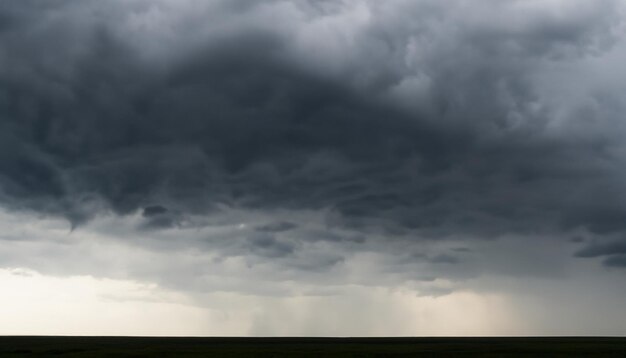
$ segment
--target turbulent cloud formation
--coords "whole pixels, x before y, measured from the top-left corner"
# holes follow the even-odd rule
[[[626,198],[624,194],[626,75],[620,68],[626,54],[624,39],[624,6],[618,1],[433,1],[429,0],[221,1],[46,1],[25,0],[0,4],[0,201],[7,212],[68,219],[77,234],[93,231],[127,245],[172,253],[194,250],[210,256],[214,267],[229,266],[226,261],[244,257],[262,281],[301,280],[318,288],[343,283],[391,286],[396,282],[420,281],[422,292],[437,295],[460,289],[456,283],[491,275],[553,277],[590,258],[600,258],[607,268],[626,268]],[[231,284],[202,281],[200,264],[187,256],[174,271],[142,268],[128,275],[187,290]]]

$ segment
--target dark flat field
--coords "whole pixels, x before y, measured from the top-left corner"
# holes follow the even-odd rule
[[[444,338],[180,338],[86,337],[6,336],[0,338],[0,357],[182,357],[626,357],[626,338]]]

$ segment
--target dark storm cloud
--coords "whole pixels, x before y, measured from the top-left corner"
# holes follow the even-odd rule
[[[168,212],[167,208],[164,207],[159,205],[155,205],[153,206],[149,206],[144,208],[143,211],[143,216],[146,217],[151,217],[160,215],[164,214]]]
[[[128,213],[161,196],[186,210],[206,210],[215,202],[241,202],[250,206],[282,205],[299,207],[330,205],[335,197],[347,196],[341,210],[347,213],[359,206],[368,212],[381,203],[391,208],[394,199],[375,194],[348,200],[350,194],[335,193],[330,185],[352,184],[353,176],[361,172],[393,169],[393,165],[411,152],[424,152],[423,168],[437,167],[448,151],[441,142],[448,136],[418,123],[410,123],[406,117],[389,108],[369,103],[336,84],[317,79],[272,56],[272,52],[280,50],[280,44],[270,37],[251,34],[230,39],[227,44],[219,44],[164,73],[145,74],[140,64],[127,60],[133,56],[106,34],[99,34],[89,44],[92,48],[86,58],[88,65],[76,69],[76,81],[62,84],[70,95],[60,99],[49,93],[39,93],[26,84],[16,81],[4,87],[9,102],[4,114],[7,130],[17,143],[7,142],[13,153],[4,162],[4,192],[11,202],[25,196],[37,210],[49,202],[69,202],[58,209],[74,204],[75,197],[92,194],[104,199],[118,214]],[[30,102],[24,107],[14,105],[21,101]]]
[[[262,234],[253,235],[247,239],[249,243],[251,251],[261,256],[270,257],[283,257],[291,254],[294,252],[294,248],[292,244],[278,241],[271,235],[262,233]]]
[[[572,61],[610,47],[611,12],[595,7],[588,14],[559,19],[531,13],[514,25],[476,21],[475,14],[454,25],[439,27],[430,20],[455,21],[458,2],[449,10],[434,1],[413,6],[388,5],[395,17],[419,14],[412,29],[398,25],[384,12],[356,37],[354,46],[345,50],[350,68],[337,74],[297,54],[289,37],[260,20],[262,10],[248,2],[215,2],[214,10],[241,26],[219,28],[190,48],[172,48],[178,55],[165,59],[148,57],[114,26],[124,23],[110,14],[145,11],[151,7],[144,2],[99,4],[95,2],[24,2],[0,5],[0,56],[0,195],[6,207],[62,215],[77,225],[105,209],[124,216],[142,209],[146,228],[175,228],[187,215],[215,213],[225,206],[260,210],[291,209],[328,210],[327,226],[406,237],[441,238],[460,233],[469,237],[496,237],[506,234],[560,233],[580,229],[603,235],[626,230],[626,201],[614,192],[620,188],[622,160],[611,151],[617,142],[604,127],[576,139],[547,130],[555,110],[545,105],[531,83],[534,66],[547,61]],[[278,222],[260,226],[248,240],[248,249],[267,257],[287,257],[296,249],[271,235],[298,230],[298,223]],[[342,8],[337,1],[300,5],[299,11],[312,18]],[[428,76],[428,96],[414,96],[403,85],[419,78]],[[412,47],[431,46],[415,64],[403,63]],[[105,15],[93,25],[81,21],[78,15]],[[458,258],[444,254],[433,259],[436,263],[458,263]],[[335,241],[334,236],[310,234],[318,240]],[[342,260],[338,257],[326,261],[331,266]],[[502,11],[514,11],[501,4]]]
[[[621,255],[626,254],[626,241],[615,241],[607,243],[594,243],[580,250],[576,254],[576,256],[589,258],[590,257],[596,257],[612,255]]]
[[[458,264],[460,261],[458,257],[446,254],[442,254],[431,258],[430,262],[434,263],[439,264]]]
[[[626,255],[615,255],[609,257],[603,261],[603,264],[608,267],[626,268]]]
[[[601,235],[600,238],[585,244],[585,246],[574,253],[576,257],[585,258],[602,258],[602,264],[607,267],[622,268],[626,267],[626,241],[623,239],[616,239],[613,237],[605,238],[603,239]]]
[[[282,232],[291,230],[297,228],[297,224],[289,222],[281,221],[283,222],[276,222],[260,226],[256,228],[257,231],[266,232]]]

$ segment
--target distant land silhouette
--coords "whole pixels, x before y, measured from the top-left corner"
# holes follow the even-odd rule
[[[218,337],[212,338],[176,337],[92,337],[6,336],[0,338],[0,357],[8,357],[135,357],[626,357],[626,338],[590,337],[531,337],[497,338],[484,337],[468,338],[299,338],[230,338]]]

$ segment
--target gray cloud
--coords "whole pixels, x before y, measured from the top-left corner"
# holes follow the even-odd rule
[[[291,223],[292,222],[280,221],[282,222],[277,222],[271,223],[257,227],[256,229],[257,231],[266,232],[282,232],[291,230],[297,228],[297,224]]]
[[[568,96],[571,88],[548,81],[564,73],[576,76],[576,65],[619,49],[617,1],[562,6],[563,16],[516,1],[468,6],[462,2],[342,1],[308,2],[271,1],[261,5],[243,1],[191,2],[178,8],[159,2],[24,2],[0,7],[0,199],[6,208],[64,217],[77,226],[107,212],[124,217],[143,212],[138,228],[154,231],[153,238],[136,244],[167,250],[194,247],[232,257],[245,256],[250,264],[274,260],[302,274],[340,270],[353,253],[377,251],[396,259],[384,269],[424,272],[413,276],[467,279],[489,270],[520,274],[553,270],[550,264],[532,266],[526,259],[504,261],[497,252],[481,252],[474,247],[485,241],[514,235],[538,251],[547,236],[565,240],[575,234],[595,236],[601,242],[582,249],[576,257],[605,257],[604,265],[623,268],[620,244],[604,243],[625,230],[626,204],[623,195],[623,128],[614,122],[626,103],[620,95],[605,96],[599,89]],[[210,220],[236,211],[325,213],[323,225],[278,215],[248,228],[172,241],[159,240],[158,231],[220,226]],[[435,251],[414,256],[418,248],[445,240],[463,243],[454,255]],[[402,250],[410,250],[410,259],[397,259]],[[236,215],[227,225],[238,226]]]
[[[609,257],[603,261],[603,264],[608,267],[625,268],[626,268],[626,255],[614,255]]]
[[[609,238],[610,239],[598,240],[594,241],[584,247],[576,252],[575,255],[582,258],[595,258],[600,257],[604,258],[602,264],[607,267],[612,267],[621,268],[626,267],[626,261],[624,260],[626,256],[626,242],[622,240],[617,240]]]

